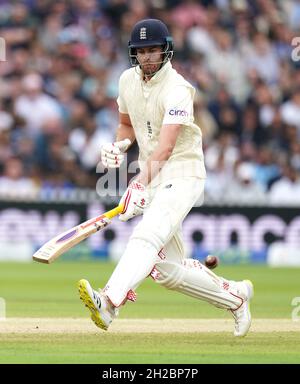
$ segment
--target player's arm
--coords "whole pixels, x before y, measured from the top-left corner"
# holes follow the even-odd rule
[[[119,108],[119,123],[117,128],[116,137],[116,141],[113,143],[108,143],[102,146],[101,151],[101,160],[103,165],[108,168],[119,168],[124,160],[124,154],[135,140],[135,135],[134,131],[129,114],[128,113],[126,98],[125,96],[128,85],[128,71],[126,71],[120,76],[119,83],[119,95],[117,99],[117,103]]]
[[[125,207],[119,218],[123,221],[126,221],[135,216],[142,214],[144,209],[149,204],[149,196],[145,186],[150,183],[153,178],[158,174],[165,163],[170,157],[175,146],[177,138],[181,130],[182,124],[166,124],[162,126],[157,147],[147,161],[146,166],[130,184],[122,197],[120,203]]]
[[[152,154],[147,161],[146,166],[137,177],[136,181],[146,186],[155,178],[170,157],[176,144],[177,139],[180,132],[182,128],[182,124],[164,124],[161,130],[158,144],[156,148]]]
[[[132,144],[135,140],[135,135],[129,115],[124,113],[119,112],[119,123],[116,134],[116,141],[122,141],[126,139],[129,139]]]

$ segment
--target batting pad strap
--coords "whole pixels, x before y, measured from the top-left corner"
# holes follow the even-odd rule
[[[197,260],[187,259],[181,264],[165,261],[156,263],[155,268],[152,270],[151,275],[157,283],[171,290],[178,291],[185,294],[208,302],[219,308],[230,309],[234,310],[240,307],[243,302],[243,298],[233,289],[225,289],[223,286],[223,280],[210,271]]]

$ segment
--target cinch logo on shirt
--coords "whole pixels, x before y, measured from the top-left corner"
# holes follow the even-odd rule
[[[188,113],[184,110],[171,109],[169,112],[169,115],[174,116],[188,116]]]

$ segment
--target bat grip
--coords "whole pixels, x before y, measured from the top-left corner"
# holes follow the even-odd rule
[[[121,203],[120,205],[119,205],[113,209],[105,213],[104,216],[110,219],[111,219],[119,214],[123,211],[124,207]]]

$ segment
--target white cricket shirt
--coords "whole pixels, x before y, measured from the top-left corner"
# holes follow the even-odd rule
[[[171,62],[167,62],[162,69],[147,82],[142,81],[141,71],[139,67],[129,69],[123,72],[119,81],[119,96],[117,100],[120,113],[129,114],[139,148],[139,165],[142,170],[147,160],[157,146],[162,125],[167,124],[181,124],[182,128],[171,156],[158,174],[152,181],[151,185],[154,186],[171,178],[177,177],[192,176],[202,178],[206,177],[203,154],[201,129],[194,123],[193,108],[194,87],[172,68]]]

